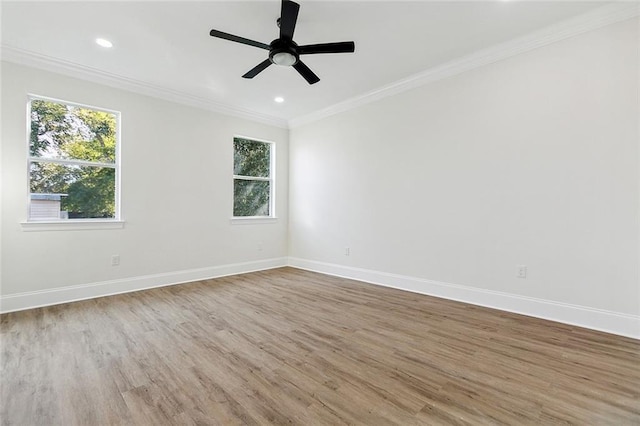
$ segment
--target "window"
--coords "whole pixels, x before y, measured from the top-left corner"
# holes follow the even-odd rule
[[[70,221],[74,219],[119,219],[118,192],[118,157],[119,113],[46,98],[32,97],[29,103],[29,117],[30,123],[28,169],[29,177],[29,221]]]
[[[273,171],[274,160],[273,143],[248,139],[241,137],[234,137],[234,194],[233,217],[274,217],[273,200],[274,187]]]

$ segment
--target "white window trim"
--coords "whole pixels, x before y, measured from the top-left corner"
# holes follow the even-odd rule
[[[230,223],[236,225],[244,225],[263,224],[267,224],[278,223],[278,217],[256,216],[246,216],[244,217],[234,217],[230,219]]]
[[[105,167],[115,169],[115,217],[108,219],[71,219],[49,220],[35,220],[30,218],[31,191],[27,191],[26,220],[20,223],[22,231],[46,231],[81,230],[120,229],[124,227],[124,222],[121,213],[121,112],[95,106],[34,94],[28,94],[26,113],[26,139],[27,161],[26,169],[27,189],[30,188],[30,168],[32,162],[46,162],[62,164],[70,164],[95,167]],[[116,140],[115,163],[90,162],[81,160],[55,159],[45,159],[41,157],[31,157],[30,152],[31,114],[31,104],[33,100],[41,100],[95,110],[116,115]]]
[[[240,135],[233,135],[233,141],[236,138],[269,144],[270,148],[270,177],[256,177],[233,174],[233,168],[234,162],[232,157],[231,165],[232,169],[232,190],[231,215],[230,224],[259,224],[276,223],[278,219],[276,215],[275,201],[276,193],[276,180],[275,176],[276,172],[276,146],[275,142],[248,136]],[[233,182],[238,179],[245,180],[266,181],[270,182],[269,208],[270,216],[233,216],[234,197],[233,192]],[[235,155],[235,149],[232,149],[232,155]]]
[[[45,221],[37,221],[33,220],[20,223],[22,231],[30,232],[33,231],[57,231],[94,230],[123,229],[125,222],[121,220],[110,219],[73,219],[75,220]]]

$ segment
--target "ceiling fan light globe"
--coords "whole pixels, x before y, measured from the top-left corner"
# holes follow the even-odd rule
[[[281,52],[274,54],[272,58],[273,62],[277,65],[286,66],[290,66],[294,65],[297,61],[297,60],[296,56],[288,52]]]

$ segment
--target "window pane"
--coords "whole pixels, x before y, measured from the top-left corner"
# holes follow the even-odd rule
[[[270,216],[269,206],[270,207],[269,199],[270,195],[270,182],[266,181],[241,180],[237,179],[234,182],[234,216]]]
[[[252,141],[238,138],[234,138],[234,174],[242,176],[263,177],[270,177],[270,143]]]
[[[32,162],[30,170],[30,219],[41,220],[85,218],[115,218],[115,169],[111,168],[87,166],[65,165],[43,162]]]
[[[42,100],[31,100],[30,155],[35,157],[65,159],[73,159],[106,163],[115,163],[116,131],[116,114]]]

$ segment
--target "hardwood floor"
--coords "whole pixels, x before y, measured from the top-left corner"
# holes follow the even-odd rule
[[[322,424],[402,425],[425,424],[640,424],[640,341],[517,315],[293,269],[286,268],[145,291],[1,315],[2,361],[2,425],[149,425]]]

